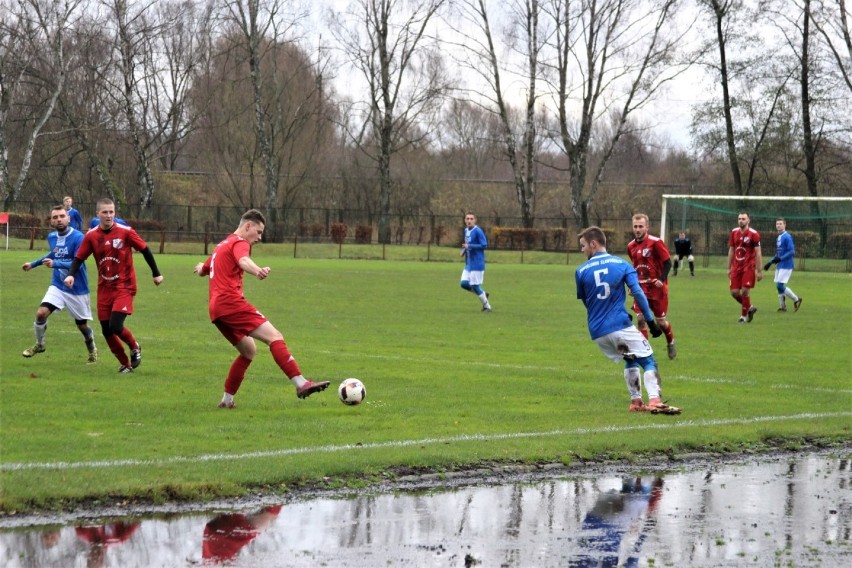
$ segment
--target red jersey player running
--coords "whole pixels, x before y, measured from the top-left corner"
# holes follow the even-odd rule
[[[243,273],[247,272],[260,280],[266,279],[272,269],[268,267],[260,267],[250,257],[251,245],[260,241],[265,227],[265,218],[259,210],[251,209],[242,215],[237,230],[218,244],[211,255],[205,262],[197,264],[194,270],[199,276],[209,275],[209,314],[212,322],[222,334],[239,351],[239,356],[233,361],[224,384],[224,393],[219,408],[231,408],[235,407],[234,398],[257,351],[254,338],[268,345],[275,361],[296,388],[298,398],[305,398],[328,387],[330,381],[314,382],[303,377],[296,361],[290,353],[282,335],[254,306],[245,300],[243,290]]]
[[[669,250],[661,239],[649,234],[649,217],[643,213],[638,213],[632,216],[634,239],[627,245],[628,254],[638,275],[640,284],[658,325],[662,329],[667,341],[667,351],[669,359],[674,359],[677,354],[672,326],[667,320],[668,298],[667,278],[672,265]],[[634,301],[633,309],[637,314],[637,328],[648,339],[648,328],[638,304]]]
[[[133,302],[137,289],[133,260],[132,249],[140,251],[152,271],[154,285],[159,286],[164,280],[158,269],[153,254],[145,241],[131,227],[115,222],[115,204],[110,198],[102,198],[97,203],[98,227],[87,232],[75,256],[64,282],[69,287],[73,286],[75,275],[79,267],[90,255],[94,255],[98,276],[97,299],[97,311],[103,335],[112,352],[120,363],[119,373],[130,373],[142,363],[141,347],[129,328],[124,325],[126,317],[134,312]],[[130,349],[130,356],[124,351],[123,341]]]
[[[751,322],[757,310],[755,306],[751,305],[750,294],[750,289],[754,287],[756,281],[762,280],[762,255],[760,245],[760,236],[758,232],[750,227],[750,215],[746,212],[739,212],[738,217],[738,227],[732,230],[729,240],[728,265],[730,284],[730,293],[737,302],[741,304],[741,316],[738,323]]]

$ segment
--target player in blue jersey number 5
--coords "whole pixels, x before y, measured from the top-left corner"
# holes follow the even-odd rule
[[[643,316],[653,337],[658,337],[663,333],[656,322],[645,295],[641,288],[635,268],[628,262],[607,252],[605,235],[599,227],[592,226],[583,230],[579,235],[580,247],[587,261],[576,269],[575,277],[577,296],[584,304],[587,310],[589,331],[592,339],[598,346],[604,355],[615,362],[625,361],[624,377],[631,400],[629,408],[631,412],[647,411],[657,414],[679,414],[682,409],[665,404],[662,399],[660,379],[652,349],[648,341],[633,324],[630,315],[625,307],[626,295],[625,287],[629,288]],[[643,403],[642,390],[643,381],[648,398],[648,404]],[[639,369],[645,373],[643,378]]]

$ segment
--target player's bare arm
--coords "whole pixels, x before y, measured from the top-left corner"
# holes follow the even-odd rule
[[[271,267],[260,267],[248,256],[243,256],[238,261],[240,268],[246,272],[256,277],[260,280],[265,279],[271,271]]]

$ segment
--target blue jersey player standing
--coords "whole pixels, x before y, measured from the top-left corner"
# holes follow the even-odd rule
[[[487,239],[483,230],[476,225],[476,216],[471,212],[466,212],[465,217],[464,241],[462,247],[461,255],[465,257],[465,266],[461,278],[460,284],[462,288],[476,294],[482,304],[482,312],[492,312],[492,307],[489,301],[489,294],[483,290],[481,286],[484,282],[485,262],[485,250],[487,246]]]
[[[647,323],[653,337],[658,337],[663,333],[654,318],[645,295],[641,288],[635,268],[623,259],[609,254],[606,249],[606,238],[600,227],[592,226],[579,233],[580,248],[587,259],[575,272],[577,296],[587,308],[589,333],[606,357],[616,362],[625,361],[624,376],[631,399],[630,412],[647,411],[656,414],[679,414],[682,409],[663,403],[662,398],[660,379],[652,349],[648,341],[633,324],[625,305],[626,297],[625,286],[629,288]],[[642,382],[649,398],[647,405],[642,400]]]
[[[795,250],[793,238],[786,230],[786,221],[782,217],[775,220],[776,229],[778,233],[776,240],[776,249],[774,257],[763,268],[768,271],[772,264],[776,264],[774,280],[778,294],[779,302],[779,311],[787,312],[786,300],[787,296],[794,302],[794,311],[798,311],[802,301],[787,285],[794,269]]]
[[[50,223],[55,230],[47,236],[50,249],[48,254],[34,261],[23,264],[22,269],[27,272],[40,265],[54,269],[51,283],[37,311],[34,326],[36,344],[22,352],[23,357],[31,357],[46,350],[45,339],[48,318],[54,311],[66,308],[82,334],[88,351],[88,363],[97,362],[98,353],[94,340],[94,333],[87,323],[92,319],[87,275],[85,265],[81,265],[72,288],[67,287],[63,281],[66,276],[77,251],[85,235],[70,226],[70,219],[64,206],[54,206],[51,212]]]

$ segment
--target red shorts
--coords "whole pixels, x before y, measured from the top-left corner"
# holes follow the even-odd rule
[[[217,327],[221,333],[232,345],[236,345],[239,341],[248,335],[268,320],[255,308],[248,303],[248,309],[222,316],[211,322]]]
[[[738,271],[730,273],[730,290],[749,289],[754,288],[755,282],[755,269],[748,269],[746,270]]]
[[[133,300],[136,293],[123,289],[103,288],[99,288],[97,292],[97,315],[99,321],[106,321],[110,319],[112,312],[117,312],[129,315],[133,313]]]
[[[666,318],[668,307],[667,285],[662,288],[654,288],[646,291],[644,287],[642,288],[645,293],[651,310],[656,318]],[[633,306],[634,313],[642,314],[638,304],[634,301]]]

